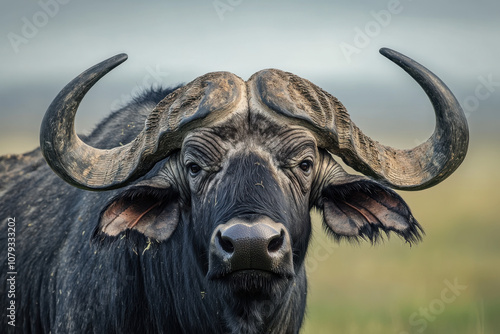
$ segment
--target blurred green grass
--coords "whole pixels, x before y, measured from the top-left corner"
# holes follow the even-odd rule
[[[404,334],[411,333],[473,333],[480,334],[500,332],[500,229],[498,209],[500,203],[499,150],[491,144],[478,144],[471,148],[466,160],[455,174],[441,184],[427,190],[416,192],[399,192],[411,207],[414,215],[427,232],[422,243],[410,247],[394,235],[382,244],[372,246],[368,243],[354,245],[346,243],[336,244],[326,236],[321,225],[321,218],[316,214],[313,224],[314,232],[307,260],[309,283],[308,307],[305,324],[302,332],[307,334],[336,333]],[[452,302],[445,303],[442,294],[447,287],[445,280],[466,286]],[[445,298],[454,295],[447,290]],[[426,308],[429,315],[423,315]]]
[[[307,261],[309,284],[308,305],[305,323],[301,333],[310,334],[334,333],[353,334],[389,334],[438,333],[475,334],[500,333],[500,219],[498,215],[500,183],[500,151],[497,146],[500,140],[495,133],[495,139],[472,142],[466,160],[451,177],[433,188],[416,192],[400,192],[427,233],[422,243],[410,247],[394,235],[383,243],[373,246],[368,243],[354,245],[345,243],[337,244],[326,236],[321,225],[321,218],[316,213],[313,224],[314,231]],[[453,302],[444,304],[444,309],[428,321],[421,314],[421,309],[439,306],[441,294],[446,287],[445,280],[467,286]],[[16,141],[0,148],[4,153],[21,152],[31,150],[35,145]],[[413,314],[414,324],[409,322]]]

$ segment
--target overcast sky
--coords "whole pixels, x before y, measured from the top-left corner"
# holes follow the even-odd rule
[[[292,72],[310,80],[336,96],[345,104],[356,123],[370,135],[383,140],[392,131],[408,133],[399,146],[410,146],[429,135],[434,125],[432,110],[423,92],[406,74],[378,53],[380,47],[391,47],[417,60],[440,76],[453,91],[468,113],[473,132],[480,133],[498,126],[500,99],[500,19],[500,2],[495,0],[467,1],[368,0],[362,1],[256,1],[245,0],[149,1],[28,0],[4,1],[0,5],[0,153],[19,153],[37,146],[39,125],[47,106],[63,86],[82,71],[104,59],[121,52],[129,54],[129,60],[106,76],[86,97],[77,118],[77,130],[87,132],[111,110],[123,104],[138,91],[148,85],[172,85],[189,81],[207,72],[223,70],[232,72],[245,79],[260,69],[273,67]]]

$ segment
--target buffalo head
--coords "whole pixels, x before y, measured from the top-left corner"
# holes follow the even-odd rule
[[[107,150],[91,147],[78,138],[74,130],[74,119],[79,103],[90,88],[103,76],[126,59],[126,55],[115,56],[87,70],[66,86],[49,107],[42,124],[40,139],[44,156],[54,171],[67,182],[82,189],[100,191],[127,187],[103,208],[95,234],[106,237],[118,237],[129,230],[164,245],[176,234],[182,235],[186,249],[190,249],[195,256],[198,269],[212,284],[229,287],[232,295],[256,298],[278,296],[285,298],[295,277],[305,277],[303,264],[311,231],[310,210],[316,208],[322,213],[327,230],[336,238],[376,240],[382,231],[396,233],[410,243],[420,239],[420,227],[402,198],[391,189],[418,190],[433,186],[452,174],[465,157],[468,144],[468,131],[465,116],[454,96],[441,80],[423,66],[392,50],[382,48],[381,53],[408,72],[422,87],[432,102],[436,116],[436,129],[428,140],[415,148],[402,150],[385,146],[366,136],[351,120],[344,106],[333,96],[306,80],[287,72],[271,69],[260,71],[246,81],[231,73],[219,72],[203,75],[165,97],[150,113],[141,132],[128,144]],[[335,161],[334,156],[342,158],[345,163],[366,176],[350,175]]]

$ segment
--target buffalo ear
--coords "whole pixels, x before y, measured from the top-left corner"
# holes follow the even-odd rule
[[[149,238],[159,241],[163,241],[169,238],[175,230],[179,221],[180,211],[178,195],[172,188],[164,189],[143,186],[132,188],[123,192],[109,202],[101,214],[98,226],[94,234],[114,237],[119,235],[124,232],[134,230]]]
[[[388,235],[391,230],[410,243],[420,241],[422,229],[411,213],[409,207],[399,195],[392,190],[374,181],[359,177],[352,177],[350,182],[338,184],[329,184],[324,187],[319,205],[317,205],[322,211],[324,222],[329,232],[338,240],[345,238],[351,240],[367,239],[374,243],[381,237],[380,231],[384,231]]]

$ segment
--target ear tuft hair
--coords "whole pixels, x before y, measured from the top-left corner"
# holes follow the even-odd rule
[[[359,179],[353,182],[327,186],[323,189],[322,198],[318,206],[323,213],[323,221],[327,231],[336,241],[345,240],[352,242],[358,242],[363,239],[375,244],[383,239],[382,230],[388,237],[391,231],[398,235],[411,245],[422,240],[423,229],[412,215],[408,206],[400,196],[390,189],[374,181],[366,179]]]

